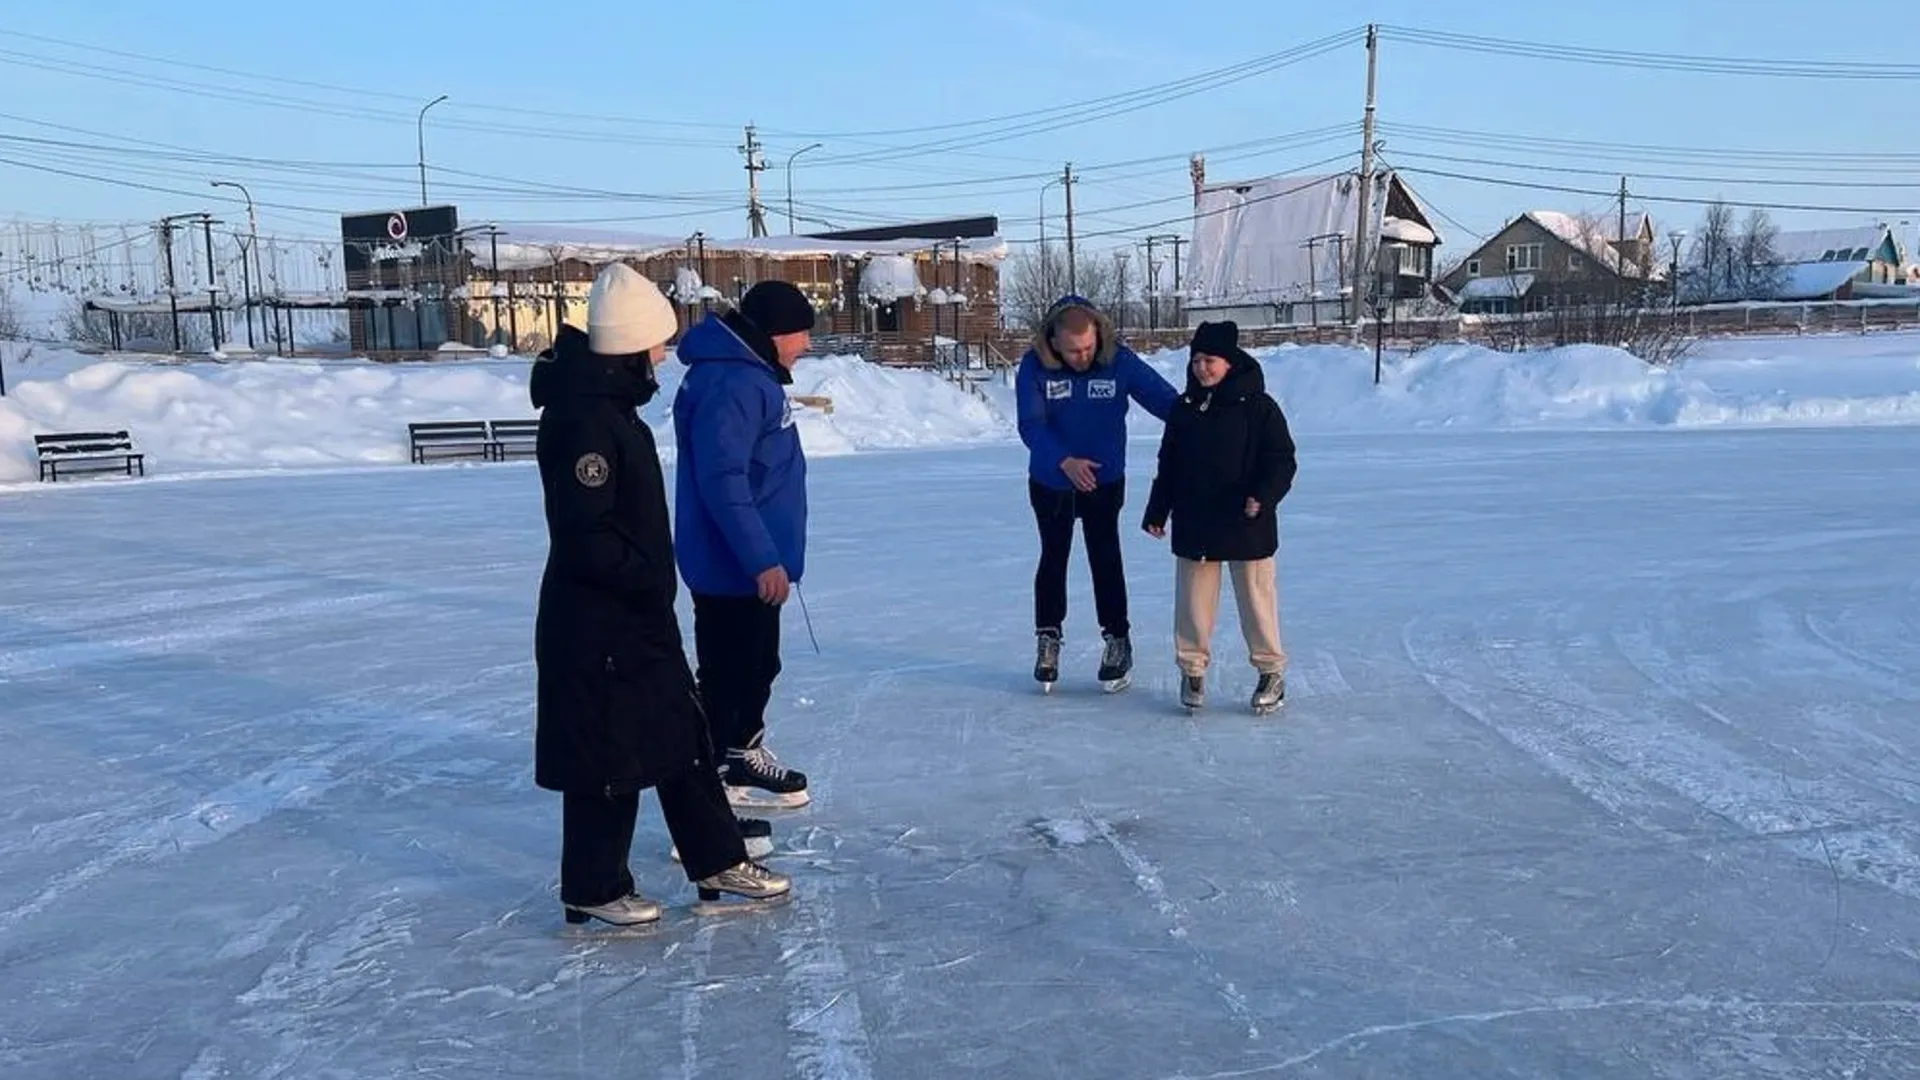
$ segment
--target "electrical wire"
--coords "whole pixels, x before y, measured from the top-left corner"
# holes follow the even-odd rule
[[[1383,24],[1379,29],[1380,37],[1449,50],[1619,68],[1672,71],[1706,75],[1736,75],[1796,79],[1860,80],[1920,80],[1920,64],[1713,56],[1595,48],[1463,34]]]

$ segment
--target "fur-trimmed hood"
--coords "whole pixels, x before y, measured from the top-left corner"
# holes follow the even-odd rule
[[[1055,350],[1051,339],[1061,317],[1067,310],[1077,308],[1088,313],[1094,320],[1099,344],[1093,364],[1097,367],[1112,366],[1121,345],[1110,318],[1084,297],[1069,294],[1058,300],[1050,307],[1032,346],[1042,366],[1049,371],[1061,370],[1066,366]]]

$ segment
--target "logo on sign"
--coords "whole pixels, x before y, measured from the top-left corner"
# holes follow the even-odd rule
[[[1088,395],[1090,399],[1114,399],[1117,395],[1117,381],[1109,379],[1104,380],[1091,380],[1088,385]]]
[[[1047,380],[1045,387],[1045,395],[1048,400],[1060,400],[1070,398],[1071,394],[1071,384],[1065,380]]]
[[[386,224],[386,230],[389,237],[396,241],[403,241],[408,236],[408,224],[405,214],[401,212],[394,212],[389,217]]]

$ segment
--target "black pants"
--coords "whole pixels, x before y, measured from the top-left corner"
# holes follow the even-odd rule
[[[567,792],[563,794],[561,898],[566,905],[591,906],[607,903],[633,892],[636,887],[628,863],[642,793]],[[745,847],[716,770],[699,766],[655,787],[666,824],[689,880],[697,881],[733,867],[746,859]]]
[[[765,729],[765,714],[775,680],[781,671],[780,646],[781,608],[761,601],[757,596],[741,597],[695,594],[694,598],[697,680],[715,751],[723,757],[729,751],[746,749],[759,743]]]
[[[1127,590],[1120,543],[1119,520],[1124,501],[1125,479],[1097,486],[1092,492],[1054,490],[1029,479],[1030,497],[1041,539],[1041,555],[1034,582],[1035,631],[1062,631],[1067,613],[1067,573],[1075,521],[1080,521],[1094,588],[1097,618],[1103,632],[1121,637],[1130,633]]]

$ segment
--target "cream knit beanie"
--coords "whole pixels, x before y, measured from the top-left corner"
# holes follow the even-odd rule
[[[608,264],[597,276],[589,293],[587,325],[590,347],[594,353],[609,356],[630,355],[662,346],[675,335],[678,326],[674,308],[655,284],[624,263]]]

